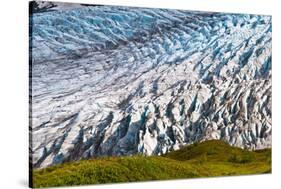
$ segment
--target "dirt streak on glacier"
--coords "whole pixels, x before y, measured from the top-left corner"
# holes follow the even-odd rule
[[[223,140],[234,146],[251,150],[271,147],[271,37],[271,16],[195,12],[189,11],[107,6],[79,6],[75,8],[36,13],[29,16],[33,23],[30,37],[32,58],[31,85],[32,110],[31,121],[32,142],[31,147],[34,167],[44,167],[63,162],[94,157],[128,155],[140,153],[147,155],[159,155],[195,142],[213,139]]]

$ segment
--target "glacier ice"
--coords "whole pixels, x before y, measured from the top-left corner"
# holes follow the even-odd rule
[[[271,147],[271,40],[271,17],[262,15],[198,12],[190,11],[108,6],[75,6],[70,9],[61,9],[57,7],[52,11],[30,14],[31,31],[30,35],[31,79],[30,91],[31,105],[31,132],[32,136],[31,149],[33,167],[44,167],[63,162],[94,157],[128,155],[140,153],[147,155],[157,155],[178,149],[182,146],[206,140],[217,139],[223,140],[234,146],[252,150]]]

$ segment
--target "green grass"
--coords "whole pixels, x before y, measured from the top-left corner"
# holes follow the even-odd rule
[[[158,156],[146,157],[138,155],[127,157],[115,157],[85,160],[67,163],[33,171],[33,187],[46,187],[72,185],[80,185],[104,183],[129,182],[155,180],[190,178],[208,177],[232,175],[261,174],[271,172],[271,149],[256,151],[248,151],[233,147],[221,141],[207,141],[202,143],[197,143],[183,148],[177,151],[171,152],[162,156]]]

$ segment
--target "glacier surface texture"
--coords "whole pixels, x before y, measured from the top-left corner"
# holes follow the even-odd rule
[[[32,158],[32,163],[35,168],[48,166],[64,162],[97,157],[140,154],[149,155],[160,155],[193,143],[214,139],[222,140],[240,148],[252,150],[271,147],[272,125],[271,101],[272,97],[271,54],[272,32],[271,16],[239,14],[200,12],[177,10],[108,6],[69,6],[65,5],[30,14],[30,128],[31,139],[30,151]]]

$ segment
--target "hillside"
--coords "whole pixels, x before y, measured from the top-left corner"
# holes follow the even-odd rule
[[[79,185],[105,183],[128,182],[155,180],[207,177],[221,176],[254,174],[271,173],[271,149],[267,149],[255,151],[248,151],[233,147],[224,142],[213,140],[194,144],[161,156],[152,156],[146,157],[142,155],[138,155],[123,157],[116,157],[92,159],[88,160],[83,160],[52,166],[47,168],[34,170],[33,175],[33,187],[47,187],[69,185]]]

